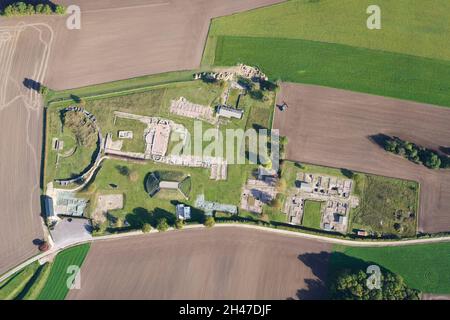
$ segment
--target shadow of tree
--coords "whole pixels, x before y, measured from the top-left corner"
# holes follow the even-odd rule
[[[315,300],[332,299],[332,284],[336,278],[343,274],[350,272],[355,272],[361,270],[365,272],[370,265],[377,265],[376,263],[349,256],[341,252],[330,252],[322,251],[318,253],[306,253],[298,255],[298,260],[311,269],[311,271],[315,278],[304,280],[305,287],[298,290],[295,297],[291,297],[287,299]],[[378,265],[382,272],[387,272],[390,270]]]
[[[28,89],[33,90],[39,92],[41,85],[40,83],[32,79],[26,78],[25,78],[23,82],[23,85]]]

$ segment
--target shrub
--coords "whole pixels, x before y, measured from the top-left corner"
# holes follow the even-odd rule
[[[169,226],[166,219],[164,218],[162,218],[158,220],[157,226],[157,230],[160,232],[164,232],[168,230],[169,228]]]
[[[39,88],[39,93],[42,95],[46,95],[50,92],[49,91],[48,87],[44,86],[45,85],[40,85]]]
[[[150,224],[148,223],[144,223],[142,227],[142,232],[144,233],[148,233],[150,232],[152,228]]]
[[[204,224],[205,226],[209,228],[213,227],[215,225],[215,221],[213,217],[211,216],[209,216],[205,219]]]
[[[175,228],[178,229],[182,229],[184,226],[184,221],[180,219],[177,219],[175,223]]]
[[[66,8],[62,5],[57,5],[55,8],[55,13],[57,14],[64,15],[66,11]]]

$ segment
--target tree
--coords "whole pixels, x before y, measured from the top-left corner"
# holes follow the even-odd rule
[[[57,14],[64,15],[66,12],[66,8],[62,5],[57,5],[55,8],[55,13]]]
[[[142,227],[142,232],[144,233],[148,233],[150,232],[152,228],[150,224],[148,223],[144,223]]]
[[[169,228],[169,224],[168,226],[167,220],[166,218],[162,218],[158,220],[157,226],[157,230],[160,232],[164,232],[168,230]]]
[[[385,142],[385,150],[389,152],[396,152],[396,151],[398,144],[395,140],[391,139],[387,139]]]
[[[46,15],[49,15],[53,13],[52,8],[49,6],[51,5],[45,4],[43,8],[42,13]]]
[[[353,273],[345,273],[337,277],[331,286],[331,294],[333,299],[344,300],[419,300],[419,291],[414,289],[408,288],[404,281],[400,276],[388,271],[383,270],[380,277],[380,289],[370,288],[367,284],[368,274],[361,270]]]
[[[177,219],[175,223],[175,228],[178,229],[182,229],[184,226],[184,221],[180,219]]]
[[[254,87],[254,84],[250,79],[246,78],[240,76],[237,81],[239,85],[240,85],[248,91],[252,91]]]
[[[274,91],[278,86],[277,84],[270,81],[261,79],[260,82],[260,88],[263,90]]]
[[[433,169],[437,169],[440,168],[441,164],[441,161],[438,155],[434,153],[429,151],[426,155],[425,165],[429,168]]]
[[[38,14],[42,14],[43,12],[44,5],[42,4],[37,4],[35,8],[35,12]]]
[[[256,100],[262,100],[264,97],[264,95],[262,91],[260,90],[253,90],[249,91],[249,93],[250,97]]]
[[[215,225],[215,221],[213,217],[211,216],[209,216],[205,219],[204,224],[205,226],[209,228],[213,227]]]

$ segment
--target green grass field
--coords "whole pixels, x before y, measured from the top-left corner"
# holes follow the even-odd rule
[[[374,2],[370,0],[292,0],[280,4],[224,17],[214,19],[210,29],[210,38],[221,35],[295,39],[313,40],[330,43],[344,44],[351,46],[444,60],[450,60],[450,26],[448,22],[450,18],[450,2],[446,0],[419,1],[415,0],[378,0]],[[381,8],[381,30],[369,30],[366,26],[367,17],[366,10],[368,6],[375,4]],[[297,52],[297,56],[300,60],[303,52]]]
[[[167,84],[168,83],[180,82],[192,80],[192,75],[195,71],[175,71],[177,72],[172,72],[150,75],[134,78],[94,85],[80,88],[57,91],[53,91],[47,96],[46,100],[49,102],[55,102],[65,100],[69,100],[72,102],[76,102],[79,98],[83,98],[95,96],[107,98],[105,97],[119,96],[124,91],[134,90],[136,92],[140,92],[154,86]]]
[[[330,264],[332,271],[339,270],[346,268],[363,268],[370,264],[376,264],[402,276],[408,285],[425,293],[450,294],[450,275],[448,271],[450,267],[450,243],[441,243],[437,244],[416,245],[396,247],[372,248],[356,248],[339,246],[335,246],[333,255],[332,253]]]
[[[22,293],[22,292],[26,291],[27,284],[32,281],[34,275],[39,268],[38,262],[34,262],[23,269],[17,272],[1,283],[0,284],[0,300],[13,300],[18,298]]]
[[[302,225],[309,228],[320,229],[321,215],[322,202],[306,200],[304,206],[304,212],[302,220]]]
[[[295,39],[228,37],[218,38],[214,65],[233,65],[240,63],[259,66],[271,79],[280,79],[284,81],[320,85],[390,97],[411,100],[445,106],[450,106],[450,61],[436,60],[395,53],[386,52],[335,44]]]
[[[378,95],[446,106],[450,106],[450,45],[450,27],[448,23],[450,16],[450,3],[445,0],[433,0],[433,5],[419,1],[403,0],[393,1],[381,0],[376,3],[381,9],[382,30],[369,30],[366,26],[366,8],[374,3],[368,0],[350,0],[344,1],[322,0],[292,0],[280,4],[219,18],[213,20],[204,52],[202,66],[234,65],[240,63],[259,66],[271,79],[327,86]]]
[[[84,244],[67,249],[57,255],[53,263],[47,280],[37,298],[40,300],[63,300],[66,296],[69,290],[66,283],[71,274],[67,273],[68,267],[74,265],[80,268],[90,248],[90,244]]]

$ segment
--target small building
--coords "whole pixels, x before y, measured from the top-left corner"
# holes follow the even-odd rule
[[[234,118],[241,119],[243,115],[244,111],[241,109],[239,109],[224,105],[221,105],[217,107],[217,114],[220,116],[228,118]]]
[[[178,204],[176,207],[176,215],[178,219],[183,220],[187,220],[191,219],[191,208],[188,206],[183,205],[185,204]]]

